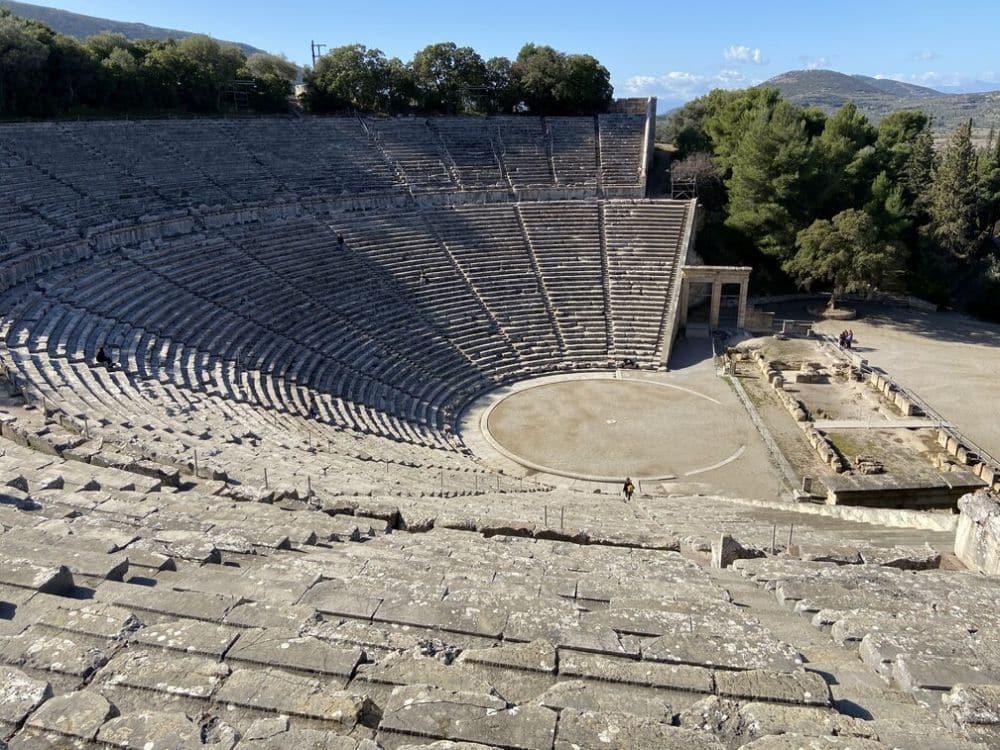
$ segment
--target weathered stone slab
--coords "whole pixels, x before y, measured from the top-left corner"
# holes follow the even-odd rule
[[[360,648],[337,648],[314,637],[299,637],[296,631],[268,629],[260,631],[244,631],[226,655],[227,662],[245,663],[320,674],[327,680],[338,678],[339,687],[344,687],[352,676],[357,665],[362,661],[364,655]]]
[[[200,725],[183,713],[171,712],[144,711],[136,713],[129,713],[110,720],[103,725],[97,735],[97,740],[112,747],[130,750],[186,750],[203,747]]]
[[[32,679],[19,670],[11,667],[0,665],[0,724],[19,725],[36,708],[52,696],[52,688],[48,682]]]
[[[424,685],[411,685],[397,688],[393,691],[385,708],[380,728],[379,738],[386,733],[480,743],[524,750],[551,750],[554,741],[557,717],[556,713],[544,707],[527,705],[508,710],[505,702],[493,696],[446,691]]]
[[[129,564],[125,553],[104,554],[71,548],[71,538],[58,547],[27,544],[13,541],[0,540],[0,549],[6,557],[18,559],[31,560],[34,564],[56,568],[66,566],[74,576],[82,576],[120,581],[128,570]]]
[[[316,719],[335,724],[348,731],[356,725],[361,714],[367,707],[367,699],[341,690],[331,690],[318,680],[297,675],[277,669],[244,669],[236,669],[216,694],[215,701],[221,704],[228,704],[289,715]]]
[[[237,750],[379,750],[373,741],[366,740],[359,741],[350,737],[334,735],[326,731],[291,726],[288,717],[280,717],[258,719],[251,724],[236,746]]]
[[[317,612],[312,607],[291,605],[283,605],[266,602],[245,602],[234,607],[225,615],[224,623],[243,628],[287,628],[297,631],[318,618]]]
[[[818,674],[810,672],[779,673],[757,670],[748,671],[716,671],[715,676],[717,693],[721,696],[756,701],[812,705],[829,705],[831,700],[829,686]]]
[[[111,640],[118,639],[140,627],[142,623],[134,614],[127,609],[100,602],[70,600],[59,597],[52,600],[53,606],[43,608],[38,615],[38,622],[49,628]]]
[[[375,664],[362,666],[358,673],[358,680],[362,681],[394,686],[422,684],[453,692],[464,692],[482,694],[494,693],[494,685],[486,680],[481,673],[473,670],[468,665],[457,663],[449,665],[436,658],[422,656],[417,650],[402,653],[392,654],[380,660]]]
[[[111,687],[121,686],[204,700],[210,698],[226,676],[230,673],[229,667],[207,658],[194,656],[188,657],[165,652],[132,650],[118,653],[98,676],[101,684]]]
[[[51,566],[39,565],[27,560],[7,558],[0,567],[0,584],[21,588],[31,589],[40,592],[59,595],[66,595],[74,588],[74,581],[69,569],[65,566]]]
[[[687,750],[723,750],[724,746],[711,734],[672,726],[668,721],[658,721],[625,713],[601,713],[567,708],[561,712],[557,736],[554,746],[555,750],[661,750],[665,748],[683,748]]]
[[[953,628],[935,629],[928,618],[921,632],[899,632],[901,626],[896,622],[896,633],[886,627],[887,633],[874,630],[863,637],[859,647],[859,655],[864,662],[875,671],[888,677],[892,675],[895,662],[903,654],[919,655],[924,654],[952,659],[958,662],[968,662],[976,658],[976,654],[969,640],[967,631],[960,631]],[[950,686],[938,689],[948,689]]]
[[[712,693],[714,688],[713,676],[710,670],[692,666],[614,658],[565,650],[560,653],[559,670],[560,676],[597,680],[698,693]]]
[[[207,656],[220,660],[240,635],[240,631],[232,627],[190,619],[169,621],[147,626],[136,631],[131,637],[133,641],[147,646]]]
[[[240,598],[214,594],[175,591],[161,587],[151,587],[105,581],[95,591],[95,598],[100,601],[108,602],[138,612],[148,612],[220,623],[231,608],[242,602]]]
[[[382,603],[382,599],[363,596],[350,589],[344,581],[331,579],[321,581],[312,586],[302,597],[299,604],[311,607],[323,613],[370,620]]]
[[[502,668],[532,672],[554,673],[556,669],[556,648],[550,641],[539,639],[528,643],[508,645],[493,648],[465,650],[459,657],[457,661]]]
[[[85,679],[109,661],[109,653],[104,649],[94,647],[89,639],[72,633],[48,632],[37,626],[32,626],[20,634],[0,641],[0,661],[26,669],[50,671]],[[111,649],[114,644],[108,644]]]
[[[893,677],[902,689],[909,691],[922,690],[949,690],[959,684],[1000,684],[1000,671],[993,670],[976,663],[959,661],[949,657],[941,657],[918,654],[901,654],[896,658],[893,668]]]
[[[669,721],[676,710],[670,701],[671,693],[663,690],[653,690],[617,683],[605,683],[593,681],[568,679],[558,682],[550,687],[537,698],[537,703],[557,711],[568,708],[584,711],[607,712],[617,712],[628,706],[629,713],[640,716]]]
[[[682,625],[676,631],[650,641],[642,647],[642,656],[645,660],[742,670],[770,670],[787,671],[802,665],[802,655],[790,645],[777,639],[760,626],[734,621],[717,620],[713,622],[702,620],[689,628]]]
[[[384,601],[373,617],[377,621],[438,628],[442,630],[494,638],[499,638],[507,623],[508,613],[504,607],[485,601],[478,605],[471,602],[464,604],[452,604],[447,602],[420,600],[406,600]]]
[[[27,726],[36,729],[89,740],[94,739],[100,727],[112,714],[113,707],[104,697],[92,690],[85,690],[51,698],[29,717]]]

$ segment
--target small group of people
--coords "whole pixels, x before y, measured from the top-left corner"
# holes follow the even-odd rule
[[[839,345],[841,349],[847,349],[849,350],[853,348],[854,338],[853,330],[844,330],[839,335]]]

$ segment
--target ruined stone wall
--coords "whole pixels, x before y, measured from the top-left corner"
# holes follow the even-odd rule
[[[963,496],[958,502],[960,512],[955,541],[955,553],[968,567],[989,575],[1000,575],[1000,499],[992,492],[985,490]]]

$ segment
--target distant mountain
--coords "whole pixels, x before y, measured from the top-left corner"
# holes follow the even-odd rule
[[[40,21],[60,33],[80,39],[105,31],[120,33],[130,39],[154,39],[163,40],[169,38],[180,39],[197,33],[150,26],[141,23],[125,22],[79,14],[53,8],[8,0],[0,0],[0,8],[6,8],[19,17]],[[237,45],[248,55],[264,51],[250,45],[238,42],[225,42]]]
[[[800,106],[815,106],[828,112],[834,111],[848,101],[852,101],[872,120],[876,122],[886,115],[900,110],[921,110],[933,118],[934,130],[939,134],[952,131],[958,124],[971,118],[977,134],[983,139],[991,127],[1000,124],[1000,90],[977,93],[943,93],[934,89],[889,79],[882,79],[859,75],[849,75],[829,70],[799,70],[783,73],[760,85],[778,89],[785,99]]]

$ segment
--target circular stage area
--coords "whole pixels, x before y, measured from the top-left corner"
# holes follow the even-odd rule
[[[625,476],[643,480],[670,479],[707,472],[738,458],[744,449],[741,431],[733,429],[733,416],[728,408],[713,398],[690,389],[657,381],[595,373],[577,376],[557,376],[519,383],[494,394],[492,402],[482,413],[479,425],[484,439],[503,456],[535,471],[593,481],[622,481]]]

